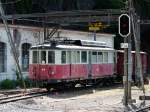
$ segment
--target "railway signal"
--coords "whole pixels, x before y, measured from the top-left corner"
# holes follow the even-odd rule
[[[130,16],[127,14],[123,14],[119,16],[119,33],[122,37],[126,37],[129,36],[130,32],[130,28],[131,30],[130,25]]]

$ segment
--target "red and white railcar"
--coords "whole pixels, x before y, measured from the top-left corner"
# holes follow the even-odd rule
[[[123,69],[124,63],[124,52],[122,51],[118,51],[114,49],[107,46],[106,43],[102,42],[93,41],[77,40],[65,40],[61,41],[54,41],[40,45],[35,46],[31,47],[30,52],[30,57],[29,74],[29,78],[33,80],[39,81],[43,81],[44,82],[49,86],[49,84],[65,84],[69,85],[69,83],[74,83],[74,84],[78,83],[87,84],[87,82],[92,81],[96,82],[103,81],[107,82],[113,81],[114,77],[116,79],[120,77],[121,81],[124,73]],[[140,52],[141,57],[142,69],[143,74],[146,73],[147,63],[147,54],[144,52]],[[136,61],[135,53],[136,52],[132,51],[132,59],[133,63],[132,70],[133,81],[135,78],[135,73],[136,75],[135,68]],[[104,78],[108,80],[103,80]]]
[[[102,42],[75,40],[71,41],[67,40],[63,42],[59,42],[57,43],[53,42],[51,43],[34,46],[30,49],[30,56],[29,75],[30,79],[41,81],[46,81],[49,83],[55,83],[67,81],[68,82],[78,80],[82,80],[97,79],[107,77],[113,77],[115,72],[114,53],[114,49],[106,46],[106,43]]]

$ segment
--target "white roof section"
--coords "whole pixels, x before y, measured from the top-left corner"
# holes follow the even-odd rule
[[[56,45],[56,50],[57,48],[60,49],[67,49],[65,50],[69,49],[72,50],[70,49],[77,50],[99,50],[110,51],[114,51],[114,49],[112,48],[96,47],[89,47],[83,46],[69,45]],[[36,47],[51,47],[51,45],[49,44],[44,44],[42,45],[32,46],[32,48]],[[37,48],[37,49],[38,49],[39,48]],[[34,50],[35,50],[35,49],[34,48]],[[42,50],[43,50],[43,49],[42,48]],[[53,50],[54,50],[54,49],[53,48]]]
[[[31,47],[31,48],[38,47],[50,47],[52,45],[50,44],[39,44],[41,45],[36,45]]]
[[[93,45],[98,46],[105,46],[106,47],[107,46],[106,42],[97,41],[85,40],[80,40],[82,45],[86,45],[93,46]]]
[[[85,47],[81,46],[67,45],[60,45],[56,46],[57,48],[68,49],[82,50],[103,50],[112,51],[115,50],[111,48],[107,48],[97,47]]]

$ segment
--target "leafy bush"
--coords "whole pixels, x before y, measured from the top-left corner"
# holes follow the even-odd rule
[[[3,89],[11,89],[15,88],[15,81],[13,80],[5,79],[7,80],[3,80],[0,84],[0,88]]]
[[[12,80],[6,79],[7,80],[3,80],[1,83],[0,81],[0,88],[3,89],[13,89],[18,87],[23,88],[23,85],[21,80]],[[31,80],[27,78],[25,79],[24,80],[26,87],[27,88],[34,87],[38,86],[34,83],[36,82],[31,81]]]

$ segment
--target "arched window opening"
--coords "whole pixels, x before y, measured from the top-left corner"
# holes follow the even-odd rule
[[[0,42],[0,73],[5,72],[6,72],[6,62],[7,58],[6,53],[6,44],[2,42]]]
[[[32,45],[28,43],[24,43],[23,45],[22,43],[22,71],[26,72],[27,70],[28,72],[29,64],[29,49],[31,46]]]

